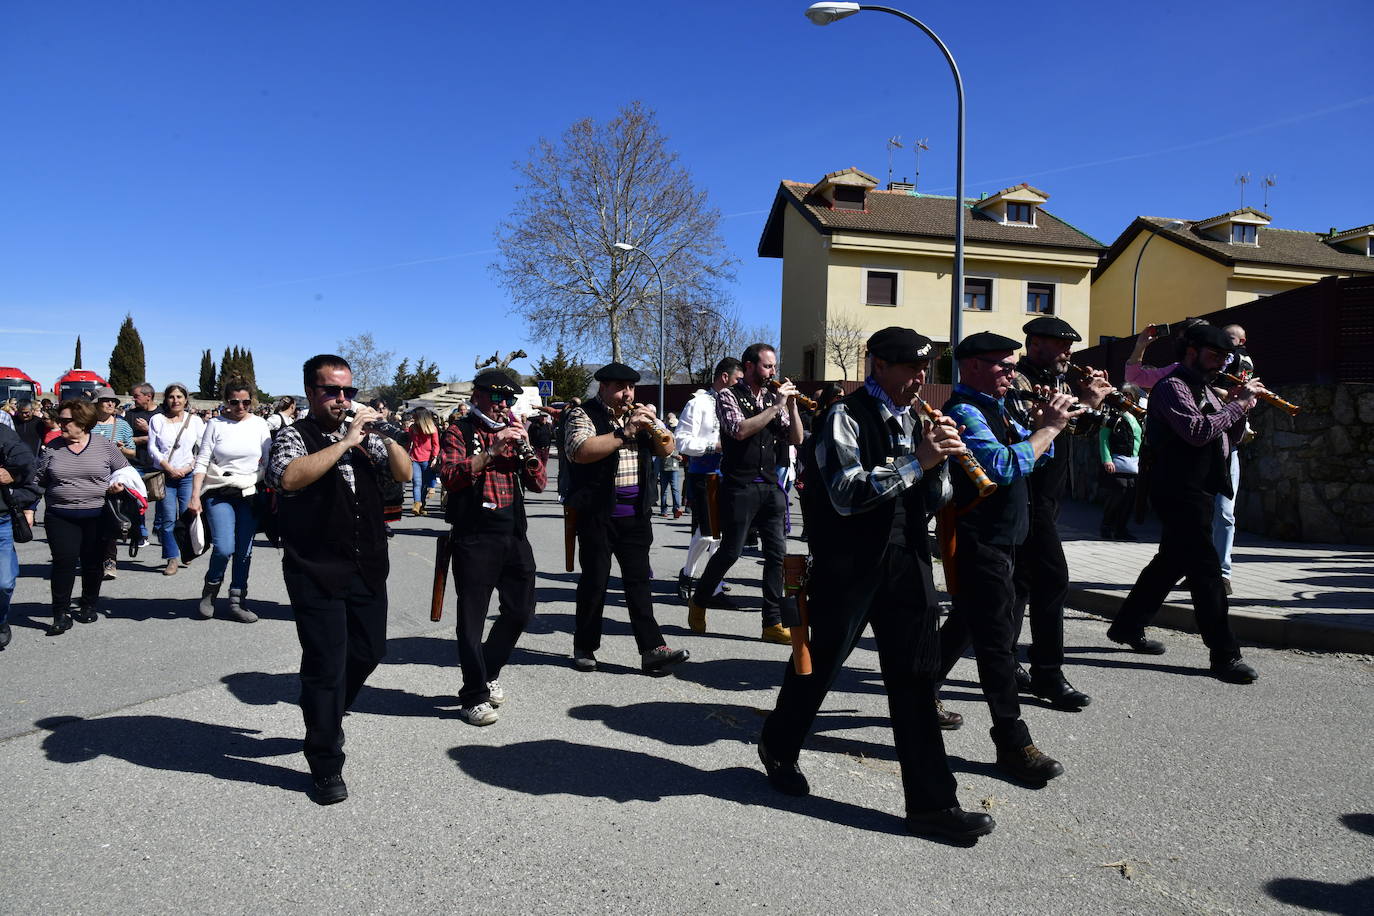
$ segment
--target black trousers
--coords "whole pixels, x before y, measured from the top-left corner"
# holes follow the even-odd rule
[[[1016,639],[1019,643],[1024,616],[1029,608],[1031,639],[1028,655],[1032,668],[1047,672],[1060,672],[1064,661],[1063,640],[1064,635],[1063,612],[1069,589],[1068,567],[1057,528],[1058,504],[1033,505],[1029,536],[1015,551],[1013,582],[1015,591]]]
[[[1018,749],[1031,743],[1028,729],[1020,716],[1019,697],[1015,679],[1015,647],[1016,629],[1013,576],[1016,548],[983,543],[960,527],[956,559],[959,588],[953,599],[951,612],[940,631],[941,667],[938,682],[942,683],[958,660],[971,644],[974,650],[980,682],[992,717],[991,737],[999,748]]]
[[[52,556],[50,580],[52,604],[54,611],[67,609],[70,604],[79,560],[81,569],[82,587],[81,602],[83,606],[93,606],[99,600],[102,583],[106,543],[101,534],[99,515],[83,518],[66,518],[49,508],[44,517],[44,525]]]
[[[302,650],[300,703],[305,725],[304,754],[314,778],[341,773],[345,758],[342,748],[342,716],[353,704],[364,683],[386,653],[387,594],[384,586],[376,593],[356,577],[342,597],[329,597],[304,573],[283,572]]]
[[[703,536],[710,537],[709,508],[707,494],[707,479],[710,475],[702,473],[684,472],[684,498],[691,511],[692,519],[690,528],[691,532],[698,532]]]
[[[455,535],[452,551],[452,568],[457,596],[456,625],[458,656],[463,679],[458,700],[465,707],[487,702],[491,697],[486,683],[497,678],[534,613],[536,568],[530,544],[525,537],[512,533]],[[484,644],[482,637],[492,592],[499,595],[499,613]]]
[[[1108,474],[1104,472],[1100,477],[1100,485],[1106,494],[1101,527],[1101,531],[1116,537],[1127,533],[1129,520],[1134,506],[1137,474]]]
[[[592,653],[600,648],[605,601],[612,556],[619,564],[630,624],[640,654],[664,645],[664,640],[654,615],[652,603],[649,549],[652,544],[652,524],[649,516],[613,517],[602,514],[578,514],[577,527],[581,571],[576,591],[576,621],[574,647]]]
[[[931,697],[936,686],[929,671],[918,671],[916,663],[920,641],[934,639],[936,606],[926,604],[931,570],[903,548],[888,546],[878,577],[860,581],[828,582],[821,566],[812,582],[815,600],[811,605],[811,675],[798,675],[789,658],[775,709],[763,723],[762,742],[778,760],[795,761],[825,697],[865,628],[871,623],[885,688],[893,741],[902,770],[902,789],[908,814],[957,807],[956,786]]]
[[[1229,609],[1218,556],[1211,536],[1216,495],[1200,491],[1189,494],[1160,493],[1152,486],[1151,501],[1161,521],[1161,535],[1159,549],[1152,561],[1143,569],[1112,624],[1111,630],[1122,635],[1136,635],[1148,626],[1179,577],[1186,576],[1193,602],[1199,630],[1215,664],[1240,657],[1239,645],[1229,627]]]
[[[763,623],[765,627],[782,622],[781,607],[783,596],[783,560],[786,549],[784,527],[786,496],[776,483],[766,482],[739,484],[722,479],[719,492],[719,507],[722,535],[720,547],[708,562],[697,584],[694,600],[703,605],[713,596],[725,575],[742,554],[747,534],[751,527],[758,530],[764,559],[763,584]]]

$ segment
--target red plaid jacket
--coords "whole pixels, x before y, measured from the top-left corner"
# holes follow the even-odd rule
[[[545,489],[547,482],[547,450],[535,450],[542,460],[536,470],[526,470],[516,457],[496,456],[477,476],[472,473],[473,454],[469,454],[469,447],[461,424],[448,426],[442,436],[438,473],[446,488],[454,491],[476,486],[481,486],[482,501],[498,508],[507,508],[513,504],[517,478],[527,491],[538,493]],[[496,433],[486,429],[480,420],[473,420],[472,425],[481,451],[490,453],[494,448]]]

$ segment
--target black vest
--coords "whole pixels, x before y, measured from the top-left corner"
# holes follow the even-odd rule
[[[958,531],[968,531],[983,543],[1006,546],[1020,545],[1029,533],[1029,492],[1025,476],[1018,476],[1012,483],[999,486],[996,492],[981,501],[969,511],[962,511],[958,517]],[[993,405],[989,405],[981,398],[975,399],[956,390],[941,410],[947,414],[956,404],[967,404],[980,412],[993,435],[1001,445],[1012,445],[1011,432],[1003,417]],[[978,498],[976,489],[965,473],[951,474],[955,506],[962,510],[971,505]]]
[[[1193,446],[1181,439],[1162,415],[1163,403],[1157,412],[1153,397],[1147,406],[1145,434],[1151,450],[1150,472],[1152,493],[1165,498],[1170,494],[1231,494],[1231,485],[1221,436],[1199,446]],[[1199,375],[1181,366],[1165,378],[1180,378],[1188,387],[1195,402],[1206,412],[1210,405],[1202,391],[1206,384]]]
[[[381,494],[376,472],[367,456],[355,454],[353,464],[357,494],[350,490],[336,464],[306,488],[279,499],[278,517],[284,550],[283,570],[304,573],[331,598],[345,593],[358,575],[375,593],[385,589],[389,563]],[[294,423],[310,455],[331,445],[316,422],[308,417]]]
[[[760,477],[769,482],[775,482],[777,475],[780,422],[775,418],[753,435],[743,440],[722,433],[721,441],[722,447],[721,473],[724,478],[739,484],[747,484]],[[732,391],[745,419],[758,415],[762,411],[755,403],[746,383],[742,380],[734,385]]]
[[[571,481],[566,497],[567,505],[583,515],[608,515],[615,504],[615,481],[620,455],[618,450],[597,462],[585,463],[570,462]],[[638,481],[639,491],[635,513],[640,516],[649,516],[655,495],[651,482],[652,464],[651,440],[647,431],[641,429],[636,437],[638,464]],[[588,400],[580,406],[594,425],[595,435],[606,435],[614,428],[609,410],[597,396]],[[566,454],[566,441],[563,448],[562,454]]]
[[[471,486],[455,490],[447,490],[447,499],[444,518],[455,530],[455,535],[481,531],[483,527],[483,514],[492,511],[482,508],[482,481],[475,478]],[[469,415],[450,425],[443,435],[445,439],[452,435],[461,436],[469,459],[485,451],[477,434],[474,419]],[[517,471],[513,485],[514,500],[510,508],[514,516],[515,534],[524,538],[528,528],[523,496],[524,490]]]

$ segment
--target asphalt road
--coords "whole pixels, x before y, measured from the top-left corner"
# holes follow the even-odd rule
[[[998,775],[971,661],[959,664],[945,697],[969,722],[945,738],[965,807],[991,810],[999,829],[970,850],[911,837],[902,832],[901,794],[876,656],[866,636],[837,683],[802,759],[814,795],[790,800],[767,787],[753,746],[782,674],[786,649],[758,642],[756,613],[713,611],[708,636],[691,635],[671,590],[687,544],[684,522],[658,522],[654,559],[666,638],[693,651],[676,677],[642,677],[621,606],[609,610],[602,670],[586,675],[570,669],[573,575],[563,573],[560,511],[552,497],[532,501],[541,608],[502,679],[509,698],[497,725],[478,730],[459,721],[451,618],[427,620],[435,520],[404,519],[392,544],[390,651],[346,722],[350,800],[326,809],[307,800],[295,671],[298,652],[274,549],[259,544],[249,596],[263,620],[252,625],[193,617],[205,560],[164,578],[154,547],[105,585],[110,617],[53,639],[46,636],[46,544],[23,545],[13,645],[0,655],[0,913],[478,912],[1141,913],[1370,912],[1374,907],[1374,659],[1248,649],[1262,679],[1250,688],[1225,685],[1202,674],[1207,654],[1195,636],[1165,632],[1169,654],[1153,659],[1124,653],[1105,639],[1102,620],[1073,612],[1066,626],[1071,680],[1095,701],[1078,715],[1027,703],[1025,715],[1039,746],[1065,763],[1067,776],[1038,791],[1015,786]],[[757,609],[760,560],[748,553],[734,571],[734,594]]]

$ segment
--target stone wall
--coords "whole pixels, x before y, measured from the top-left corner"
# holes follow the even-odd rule
[[[1236,522],[1241,530],[1281,540],[1302,542],[1374,544],[1374,384],[1311,385],[1278,386],[1276,393],[1304,409],[1293,419],[1278,409],[1262,404],[1251,412],[1251,424],[1259,436],[1242,451],[1241,483]],[[1098,458],[1094,442],[1074,441],[1072,492],[1075,498],[1097,500]]]

